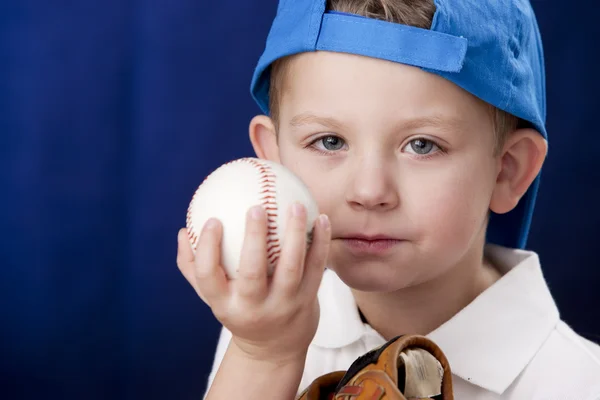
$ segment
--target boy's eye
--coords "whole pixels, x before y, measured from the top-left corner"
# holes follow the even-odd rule
[[[325,136],[316,140],[313,144],[317,149],[327,151],[337,151],[342,149],[345,145],[344,140],[336,136]]]
[[[417,138],[409,142],[405,148],[408,152],[420,155],[425,155],[430,154],[434,150],[439,150],[439,147],[433,142],[429,140],[422,138]]]

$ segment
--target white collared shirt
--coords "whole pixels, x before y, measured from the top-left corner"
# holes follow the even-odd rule
[[[485,252],[503,276],[456,315],[427,336],[440,347],[448,359],[453,375],[453,386],[456,400],[600,400],[600,347],[578,335],[560,319],[558,310],[543,276],[538,256],[533,252],[488,245]],[[303,389],[318,377],[329,372],[347,369],[356,358],[370,350],[385,343],[384,338],[361,320],[355,301],[349,287],[343,283],[333,271],[326,270],[318,294],[321,310],[319,326],[310,346],[299,391]],[[209,387],[231,338],[230,332],[223,328],[217,347],[213,368],[209,378]],[[590,309],[593,316],[600,317],[600,309]]]

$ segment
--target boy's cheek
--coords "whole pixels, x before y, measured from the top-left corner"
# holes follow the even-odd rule
[[[412,198],[405,193],[405,202],[403,212],[408,214],[409,220],[416,223],[420,236],[428,237],[442,246],[462,247],[477,234],[485,220],[489,206],[486,190],[473,190],[474,186],[470,184],[464,185],[447,184],[438,186],[433,190],[421,190],[419,194],[414,191]]]
[[[335,201],[339,202],[343,197],[340,200],[339,192],[343,182],[334,173],[330,173],[323,169],[321,165],[309,159],[303,159],[299,157],[287,157],[282,159],[282,163],[299,177],[307,187],[315,200],[319,208],[319,212],[329,214],[335,206]]]

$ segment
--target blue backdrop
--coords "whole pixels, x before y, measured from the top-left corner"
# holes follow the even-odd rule
[[[187,205],[196,186],[210,170],[230,159],[253,154],[247,138],[247,123],[258,110],[248,92],[252,70],[261,51],[276,7],[276,0],[234,0],[226,2],[191,0],[80,0],[76,1],[0,0],[0,303],[0,399],[199,399],[205,387],[219,328],[211,313],[182,278],[175,264],[177,230],[184,225]],[[599,188],[597,113],[600,106],[596,61],[600,29],[595,16],[600,10],[598,3],[534,0],[545,45],[547,66],[550,149],[528,247],[540,253],[544,269],[564,319],[589,339],[600,340],[600,268],[597,260],[600,214],[597,209]]]

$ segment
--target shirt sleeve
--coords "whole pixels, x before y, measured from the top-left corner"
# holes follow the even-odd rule
[[[228,346],[231,340],[232,336],[231,332],[224,327],[222,327],[221,331],[217,345],[212,367],[211,371],[209,375],[208,381],[204,395],[202,399],[205,399],[211,386],[213,382],[217,371],[223,359]]]

